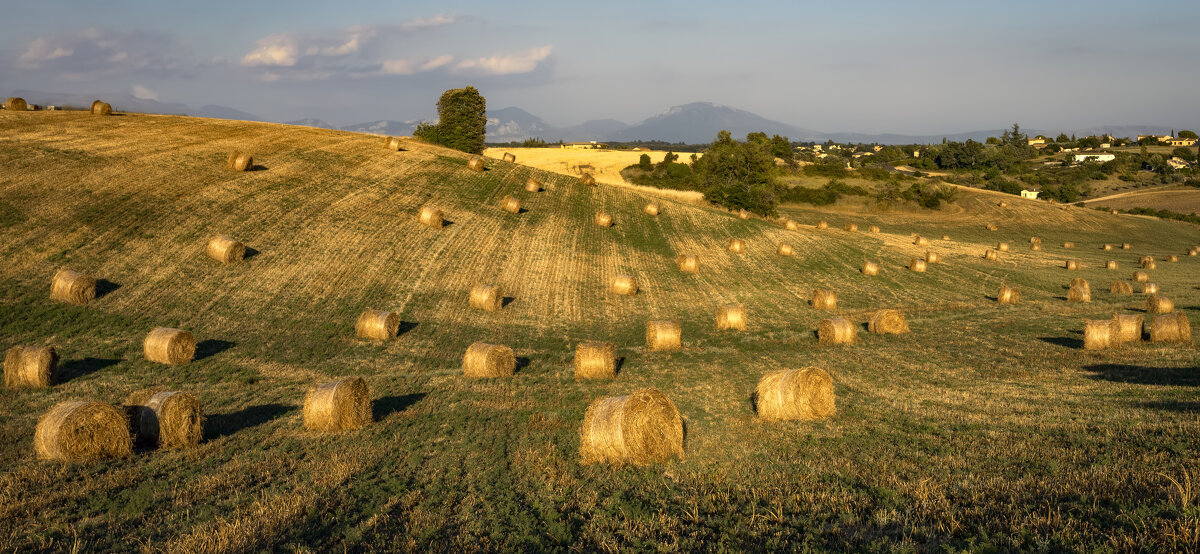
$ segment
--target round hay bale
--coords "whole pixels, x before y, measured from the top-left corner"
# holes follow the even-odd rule
[[[817,230],[818,229],[824,230],[829,228],[829,226],[828,222],[824,220],[819,220],[816,226]]]
[[[938,253],[931,251],[926,251],[924,258],[925,262],[931,264],[940,263],[940,257]]]
[[[997,206],[1003,208],[1008,206],[1006,202],[1002,201],[1000,201]]]
[[[864,275],[873,276],[878,275],[879,271],[879,266],[877,263],[868,261],[869,262],[865,262],[861,270]]]
[[[161,391],[153,394],[144,400],[131,398],[125,403],[132,408],[132,427],[138,444],[166,449],[182,448],[199,444],[202,438],[204,418],[200,403],[196,397],[188,393],[175,391]]]
[[[469,294],[469,306],[472,308],[487,311],[497,311],[502,308],[503,300],[503,295],[499,286],[487,285],[476,285],[471,290]]]
[[[818,288],[813,290],[810,300],[810,305],[815,309],[829,311],[836,310],[837,302],[837,297],[836,292],[828,289],[822,289]]]
[[[90,113],[93,115],[99,115],[106,116],[111,115],[113,111],[111,105],[108,103],[97,100],[92,103]]]
[[[1084,350],[1098,350],[1107,349],[1117,344],[1114,321],[1110,319],[1104,320],[1085,320],[1084,333]]]
[[[424,206],[420,209],[418,219],[421,224],[431,227],[441,229],[444,225],[444,214],[442,210],[428,206]]]
[[[396,312],[371,309],[367,309],[358,318],[355,325],[356,337],[363,339],[388,340],[396,337],[401,323],[400,317]]]
[[[986,227],[988,231],[998,231],[998,226],[994,224],[988,224]]]
[[[510,377],[515,374],[516,364],[516,358],[511,348],[507,346],[490,344],[482,342],[475,342],[467,350],[463,359],[463,374],[467,377],[489,378],[494,377]]]
[[[511,163],[515,163],[516,161],[516,157],[514,154],[506,152],[503,156],[503,161]]]
[[[1188,254],[1189,256],[1193,257],[1200,256],[1200,247],[1192,247],[1194,248],[1189,249]]]
[[[1063,243],[1063,248],[1070,249],[1070,248],[1074,248],[1075,246],[1074,242],[1068,241]]]
[[[746,314],[743,306],[739,304],[727,304],[719,308],[716,317],[716,328],[719,330],[746,330]]]
[[[1154,314],[1166,314],[1174,312],[1174,302],[1168,298],[1160,296],[1156,294],[1152,294],[1147,297],[1146,306],[1147,313]]]
[[[1141,314],[1114,314],[1112,321],[1114,326],[1115,336],[1115,340],[1119,343],[1135,342],[1141,340],[1143,333],[1143,323],[1144,319]]]
[[[1149,274],[1144,271],[1134,271],[1132,278],[1134,282],[1143,283],[1148,282],[1149,278]]]
[[[1144,262],[1139,265],[1144,269],[1151,270],[1156,269],[1156,262],[1152,259]]]
[[[1179,256],[1171,254],[1173,255],[1168,255],[1165,257],[1165,261],[1169,263],[1177,263],[1178,261],[1178,257]]]
[[[8,97],[4,104],[4,109],[11,111],[18,111],[23,112],[27,110],[27,102],[23,98],[17,97]]]
[[[100,402],[68,401],[54,405],[37,423],[34,439],[34,448],[39,459],[74,462],[109,458],[120,458],[132,454],[132,443],[128,420],[124,411],[110,404]]]
[[[211,258],[224,264],[235,263],[243,260],[245,255],[246,248],[244,244],[229,236],[225,235],[219,235],[214,237],[207,243],[206,250],[206,255]]]
[[[1082,278],[1077,277],[1072,279],[1069,283],[1068,287],[1081,287],[1090,290],[1090,284],[1087,280]]]
[[[1121,247],[1122,249],[1127,250],[1131,249],[1132,247],[1130,243],[1123,243]]]
[[[172,365],[184,364],[192,361],[195,353],[196,343],[194,336],[190,331],[172,328],[159,327],[152,330],[144,340],[144,356],[148,361]]]
[[[997,250],[1001,252],[1008,252],[1009,250],[1009,244],[1005,242],[1001,242],[997,244],[996,250]]]
[[[868,227],[868,232],[871,233],[880,233],[881,231],[879,227],[874,225],[872,225]]]
[[[526,182],[525,187],[524,187],[527,192],[536,193],[540,192],[542,189],[542,183],[538,180],[534,178],[529,178]]]
[[[85,305],[96,297],[96,280],[81,273],[65,269],[60,269],[53,275],[50,297],[55,300],[71,303],[77,305]]]
[[[1090,302],[1091,300],[1090,288],[1082,286],[1071,286],[1068,291],[1067,298],[1068,302]]]
[[[600,212],[595,215],[594,221],[596,225],[603,227],[611,227],[613,219],[611,215],[603,212]]]
[[[1114,260],[1107,261],[1105,266],[1107,270],[1119,270],[1119,263]]]
[[[928,246],[931,244],[930,240],[922,236],[918,236],[914,238],[913,244],[919,246]]]
[[[1112,215],[1118,215],[1118,210],[1114,209],[1110,211],[1111,216]]]
[[[616,294],[629,296],[636,295],[638,291],[638,286],[633,276],[623,274],[615,276],[610,285],[610,291]]]
[[[782,370],[766,374],[759,382],[754,393],[754,403],[758,417],[764,421],[797,420],[803,421],[822,419],[836,414],[836,400],[831,376],[822,369],[814,367],[806,367],[796,370]]]
[[[233,151],[227,157],[226,169],[242,172],[249,171],[253,166],[253,159],[251,154],[238,151]]]
[[[1078,261],[1074,260],[1067,260],[1064,264],[1065,269],[1074,271],[1079,269],[1079,265]]]
[[[748,220],[750,217],[750,212],[744,209],[739,209],[737,213],[737,215],[739,219]]]
[[[984,254],[983,259],[991,261],[998,261],[998,252],[992,249],[987,249]]]
[[[4,364],[4,383],[7,388],[31,387],[36,388],[47,387],[53,384],[56,378],[57,366],[59,358],[53,346],[32,347],[20,346],[13,346],[6,353]]]
[[[1040,244],[1042,241],[1042,239],[1038,237],[1030,237],[1028,241],[1032,244],[1036,243]]]
[[[1147,267],[1153,265],[1155,261],[1152,256],[1140,256],[1138,263],[1139,267],[1146,269],[1152,269],[1152,267]]]
[[[679,270],[684,273],[697,274],[698,272],[698,257],[694,255],[681,255],[676,258],[676,263]]]
[[[785,223],[785,228],[788,230],[799,230],[799,223],[793,220],[789,219]]]
[[[682,348],[681,341],[681,328],[678,322],[672,321],[658,320],[656,321],[648,321],[646,325],[646,341],[647,349],[651,351],[668,351],[679,350]]]
[[[1189,344],[1193,341],[1190,327],[1190,323],[1185,313],[1181,311],[1175,313],[1155,316],[1151,318],[1149,334],[1149,340],[1156,343],[1167,342],[1176,342]]]
[[[1033,242],[1035,243],[1031,243],[1030,247],[1032,251],[1038,251],[1042,250],[1042,246],[1041,242]]]
[[[857,232],[858,228],[857,224],[852,223],[848,223],[844,226],[845,231],[852,232]]]
[[[1002,285],[999,289],[997,295],[997,302],[1002,305],[1014,305],[1019,303],[1020,299],[1020,292],[1018,289],[1011,287]]]
[[[868,331],[872,333],[883,334],[900,334],[910,332],[904,316],[900,311],[892,309],[882,309],[875,312],[868,321]]]
[[[336,432],[361,428],[371,423],[373,419],[371,394],[365,380],[360,377],[349,377],[324,383],[308,390],[305,395],[303,407],[303,421],[305,428],[315,431],[326,432]]]
[[[943,235],[941,238],[941,240],[946,241],[950,241],[951,239],[949,235]]]
[[[643,207],[643,212],[648,215],[655,216],[659,215],[659,205],[655,203],[648,203]]]
[[[1147,282],[1143,284],[1142,288],[1141,293],[1150,295],[1157,294],[1159,290],[1159,288],[1156,283]]]
[[[580,178],[580,184],[587,186],[597,186],[597,181],[591,173],[584,173]]]
[[[577,379],[613,379],[616,375],[616,348],[614,342],[588,341],[578,343],[575,352],[573,365],[574,369],[574,374]]]
[[[470,170],[477,172],[483,172],[485,169],[485,160],[481,157],[470,157],[467,165]]]
[[[727,250],[732,253],[743,253],[746,247],[745,241],[741,239],[736,239],[730,238],[727,245]]]
[[[927,263],[924,259],[920,258],[912,258],[908,267],[909,271],[920,272],[925,272],[927,268]]]
[[[665,395],[654,389],[648,388],[634,391],[630,395],[600,398],[589,404],[580,431],[580,460],[583,465],[597,463],[624,464],[644,466],[654,463],[663,463],[674,457],[682,458],[684,454],[683,444],[684,432],[682,419],[673,403]]]
[[[385,148],[391,151],[398,151],[402,149],[402,143],[400,139],[396,137],[385,137]]]
[[[789,244],[785,243],[780,243],[777,247],[777,254],[783,256],[794,256],[795,252],[793,247]]]
[[[846,318],[839,317],[821,320],[818,324],[817,331],[820,344],[846,344],[856,342],[858,327]]]
[[[1112,281],[1110,288],[1110,294],[1116,294],[1129,295],[1133,294],[1133,289],[1130,283],[1123,281]]]
[[[503,210],[515,214],[520,213],[521,207],[521,201],[509,195],[507,195],[502,199],[501,206]]]
[[[1102,248],[1106,251],[1110,251],[1114,249],[1113,248],[1111,244],[1104,244]]]

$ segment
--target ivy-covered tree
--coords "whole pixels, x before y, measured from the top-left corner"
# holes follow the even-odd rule
[[[734,140],[729,132],[723,130],[695,164],[699,187],[707,200],[731,210],[742,209],[765,216],[777,215],[776,208],[777,200],[772,172],[774,168],[774,160],[767,140],[749,140],[745,143]]]
[[[425,123],[420,124],[414,132],[416,138],[465,152],[479,154],[483,153],[486,128],[486,101],[474,87],[468,86],[464,88],[446,90],[437,103],[439,117],[439,121],[436,125]]]

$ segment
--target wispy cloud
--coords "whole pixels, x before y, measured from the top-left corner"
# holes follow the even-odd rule
[[[175,73],[192,65],[180,56],[174,40],[166,35],[139,30],[115,31],[97,28],[88,28],[76,32],[38,37],[29,43],[15,61],[16,68],[24,70],[42,70],[54,72],[56,76],[67,79],[79,79],[101,77],[124,73],[134,73],[161,76]]]
[[[131,93],[134,97],[142,99],[155,100],[155,101],[159,100],[159,96],[157,92],[150,89],[142,85],[136,85],[136,84],[131,87]]]
[[[462,60],[455,65],[456,70],[466,73],[476,73],[484,75],[503,75],[525,73],[533,71],[538,65],[549,57],[552,51],[552,46],[542,46],[518,53],[500,54],[479,58]]]

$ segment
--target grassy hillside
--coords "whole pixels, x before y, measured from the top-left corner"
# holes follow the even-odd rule
[[[1129,278],[1139,255],[1183,255],[1152,272],[1164,295],[1200,324],[1200,258],[1184,256],[1200,239],[1195,226],[964,191],[961,201],[943,211],[895,214],[787,208],[802,230],[667,200],[657,219],[641,214],[646,197],[628,188],[580,186],[573,178],[491,159],[484,174],[467,171],[465,155],[410,141],[401,152],[386,152],[379,137],[301,127],[163,116],[41,112],[0,116],[0,345],[53,344],[62,356],[65,382],[44,390],[0,390],[0,549],[332,550],[661,549],[1096,549],[1197,549],[1200,361],[1195,348],[1143,343],[1105,352],[1081,350],[1082,321],[1139,311],[1145,297],[1108,295],[1109,281]],[[36,461],[30,444],[38,417],[68,398],[120,402],[131,390],[159,384],[199,395],[209,419],[201,446],[181,451],[139,451],[126,460],[72,465]],[[579,465],[579,429],[588,401],[653,385],[674,401],[686,422],[685,459],[644,469]],[[839,414],[817,423],[761,423],[749,397],[764,372],[819,365],[834,377]],[[306,388],[333,376],[364,376],[373,391],[376,423],[359,431],[323,436],[303,429],[299,408]],[[911,335],[861,335],[854,346],[819,346],[812,332],[825,316],[805,304],[814,286],[837,290],[840,314],[862,324],[873,309],[892,306],[907,313]],[[511,379],[467,380],[460,375],[462,354],[477,339],[511,345],[523,364]],[[144,361],[141,340],[156,325],[186,328],[201,342],[195,362],[174,368]],[[572,348],[581,340],[615,340],[624,365],[612,382],[576,382],[571,371]],[[49,301],[49,279],[62,266],[103,278],[102,296],[85,308]],[[399,311],[405,323],[400,337],[383,345],[354,339],[354,321],[366,307]],[[644,325],[650,319],[678,319],[685,335],[681,353],[645,352]],[[233,234],[257,252],[243,263],[223,266],[203,256],[206,241],[215,234]],[[496,314],[467,309],[467,291],[476,283],[499,284],[512,302]],[[742,333],[714,330],[716,308],[731,301],[745,304],[751,325]],[[928,235],[945,262],[917,274],[902,267],[927,248],[912,246],[911,232]],[[452,224],[438,231],[417,224],[416,211],[425,203],[442,207]],[[1065,284],[1076,275],[1092,281],[1093,303],[1066,303]],[[606,283],[618,273],[636,276],[642,291],[632,298],[607,293]],[[222,168],[234,148],[254,152],[257,170],[238,174]],[[1023,304],[998,307],[991,298],[1002,282],[1021,288]],[[700,275],[679,274],[672,260],[682,252],[700,255]],[[522,199],[527,212],[515,215],[498,209],[506,193]],[[881,235],[837,230],[847,221],[883,227]],[[1013,247],[997,263],[979,257],[1001,240]],[[597,209],[614,214],[612,229],[590,224]],[[521,188],[531,174],[547,182],[536,195]],[[733,236],[748,241],[744,255],[724,251]],[[882,264],[877,278],[857,272],[867,259]],[[774,254],[779,241],[797,248],[793,259]],[[1102,251],[1105,242],[1134,244],[1133,250]],[[1044,237],[1044,250],[1030,251],[1028,237]],[[810,225],[823,217],[836,227],[820,232]],[[1075,273],[1061,268],[1068,257],[1084,265]],[[1102,269],[1109,258],[1121,262],[1117,273]]]

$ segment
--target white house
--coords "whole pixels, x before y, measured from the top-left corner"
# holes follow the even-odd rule
[[[1039,194],[1039,191],[1022,190],[1021,193],[1022,198],[1032,199],[1036,200]]]
[[[1087,153],[1074,154],[1074,162],[1086,162],[1091,161],[1103,163],[1104,162],[1115,160],[1116,155],[1111,153],[1101,153],[1087,152]]]

